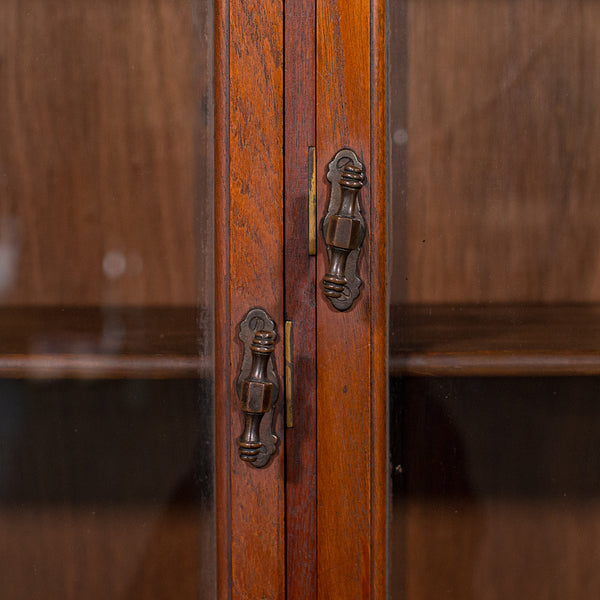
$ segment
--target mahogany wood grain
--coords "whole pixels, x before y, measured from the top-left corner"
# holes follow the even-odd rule
[[[470,376],[477,375],[586,375],[600,374],[600,351],[598,347],[600,336],[600,307],[595,305],[408,305],[391,307],[390,320],[390,372],[394,375]]]
[[[198,1],[132,0],[125,2],[80,2],[73,0],[8,0],[0,4],[0,54],[3,58],[0,74],[0,165],[0,246],[3,258],[0,291],[2,303],[43,305],[108,303],[140,305],[191,304],[197,302],[198,290],[196,254],[198,237],[206,239],[206,248],[212,248],[210,232],[211,192],[211,45],[209,3]],[[211,287],[201,280],[200,293]]]
[[[451,302],[596,302],[600,300],[600,241],[597,224],[600,219],[600,122],[596,105],[600,89],[600,4],[594,0],[571,3],[564,0],[486,1],[471,0],[424,2],[410,0],[392,3],[391,40],[393,86],[390,97],[394,146],[391,203],[395,213],[392,302]]]
[[[239,336],[239,324],[249,309],[258,306],[264,308],[275,321],[279,336],[274,355],[279,374],[283,373],[284,290],[283,285],[284,256],[283,249],[283,2],[269,0],[230,0],[229,5],[229,227],[229,280],[223,284],[229,287],[230,325],[230,358],[229,393],[222,399],[231,406],[230,454],[231,458],[231,553],[232,568],[231,596],[234,600],[283,599],[285,595],[284,459],[285,437],[283,415],[283,392],[277,403],[274,424],[280,439],[278,451],[266,467],[257,469],[239,459],[236,442],[243,429],[243,421],[235,389],[235,381],[240,371],[243,351]]]
[[[293,427],[286,430],[286,599],[291,600],[315,600],[317,595],[316,471],[316,389],[317,367],[316,357],[315,258],[309,255],[308,233],[309,148],[315,146],[316,7],[314,0],[286,0],[285,5],[285,290],[285,318],[293,322],[293,346],[292,350],[293,372]]]
[[[368,232],[357,268],[363,283],[359,297],[348,312],[337,312],[324,296],[320,282],[327,269],[327,254],[320,234],[317,261],[317,398],[317,459],[319,578],[318,598],[383,598],[385,593],[385,527],[385,487],[379,488],[385,477],[385,384],[383,380],[385,369],[385,311],[375,314],[385,303],[385,209],[381,209],[385,190],[383,107],[384,74],[382,5],[361,0],[350,6],[336,0],[317,0],[317,138],[319,215],[325,215],[329,198],[329,187],[325,178],[328,163],[340,148],[352,148],[366,166],[367,183],[359,194]]]

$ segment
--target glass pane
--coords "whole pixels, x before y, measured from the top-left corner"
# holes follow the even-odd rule
[[[596,377],[566,378],[520,377],[489,378],[473,377],[435,378],[410,377],[394,382],[393,420],[395,431],[392,450],[394,498],[392,540],[393,546],[392,597],[428,599],[562,598],[577,599],[596,597],[600,594],[600,580],[596,566],[600,558],[600,379]]]
[[[213,333],[213,237],[212,4],[207,0],[5,0],[0,7],[0,273],[0,597],[13,599],[206,598],[215,596]]]
[[[589,598],[600,594],[600,576],[594,567],[600,546],[600,483],[597,472],[600,357],[597,351],[600,327],[600,123],[595,110],[600,89],[600,4],[592,0],[574,3],[563,0],[405,0],[390,3],[390,126],[392,234],[390,308],[390,424],[392,499],[391,532],[391,597],[404,599]]]

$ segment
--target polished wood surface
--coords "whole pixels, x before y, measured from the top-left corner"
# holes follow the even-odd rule
[[[596,105],[600,89],[600,4],[595,1],[535,0],[482,2],[474,0],[405,1],[392,3],[391,40],[392,189],[391,200],[394,215],[391,302],[505,302],[597,302],[600,298],[600,240],[596,230],[600,217],[600,121]]]
[[[229,268],[219,275],[223,277],[221,295],[229,294],[230,321],[229,344],[218,352],[229,351],[230,389],[222,400],[230,405],[231,535],[231,596],[233,600],[280,599],[285,598],[285,501],[284,496],[285,436],[283,415],[284,395],[282,390],[275,409],[274,426],[280,439],[278,451],[266,467],[257,469],[240,460],[237,450],[237,439],[243,430],[243,420],[235,388],[242,361],[242,345],[239,339],[239,325],[249,309],[258,306],[266,310],[276,324],[279,338],[273,354],[279,375],[283,373],[284,290],[283,161],[283,2],[269,0],[230,0],[229,7],[228,67],[229,71],[229,208],[228,221],[219,222],[219,227],[228,226],[228,232],[220,239],[228,246]]]
[[[309,148],[315,147],[315,126],[316,16],[314,0],[286,0],[285,5],[285,75],[284,79],[285,115],[285,315],[293,324],[292,371],[292,401],[291,414],[293,426],[286,430],[286,600],[315,600],[317,596],[317,521],[316,474],[317,465],[316,416],[316,386],[317,372],[315,286],[316,269],[314,256],[309,256],[309,217],[308,195],[311,175],[309,171]]]
[[[124,3],[63,0],[8,0],[0,4],[0,53],[3,57],[0,78],[0,165],[0,250],[2,254],[0,302],[21,305],[98,304],[105,303],[141,305],[194,304],[205,288],[198,285],[197,274],[201,279],[205,263],[196,260],[197,249],[213,247],[209,228],[212,187],[211,67],[212,37],[206,34],[209,12],[206,2],[135,0]]]
[[[435,376],[454,375],[470,376],[477,375],[587,375],[600,374],[600,305],[407,305],[392,307],[390,313],[390,372],[394,375],[431,375]]]
[[[319,234],[317,250],[317,346],[318,350],[317,411],[317,442],[318,546],[319,550],[318,597],[323,600],[338,597],[350,599],[369,597],[371,585],[370,509],[371,471],[370,430],[371,426],[369,346],[370,336],[370,281],[368,264],[369,240],[365,239],[358,271],[363,282],[360,296],[347,313],[338,312],[324,296],[320,282],[327,271],[327,255],[323,240]],[[347,5],[336,0],[317,0],[317,127],[318,215],[326,214],[330,188],[325,178],[328,163],[340,148],[348,147],[355,151],[363,164],[370,165],[370,3],[360,0],[349,10]],[[369,228],[370,189],[367,183],[361,191],[360,198]]]
[[[317,475],[319,568],[318,573],[319,598],[384,598],[386,573],[384,553],[385,487],[384,471],[385,439],[384,403],[385,399],[385,308],[380,312],[385,301],[385,213],[383,192],[385,188],[383,107],[383,34],[382,3],[359,0],[350,8],[337,0],[317,0],[317,126],[318,214],[326,214],[330,188],[326,180],[327,164],[341,148],[352,148],[366,167],[366,183],[359,196],[368,232],[357,268],[363,284],[358,298],[347,312],[338,312],[323,294],[321,282],[328,268],[326,248],[320,233],[318,237],[317,264]]]

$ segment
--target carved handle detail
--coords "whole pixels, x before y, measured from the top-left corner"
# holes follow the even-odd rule
[[[241,372],[236,385],[241,409],[244,416],[244,430],[238,441],[240,459],[257,467],[265,466],[275,451],[278,439],[272,430],[273,407],[277,399],[279,388],[279,384],[272,355],[277,336],[274,322],[263,309],[257,308],[250,310],[240,325],[240,336],[245,346]]]
[[[335,308],[341,311],[348,310],[358,296],[362,282],[357,274],[357,263],[365,232],[365,222],[360,210],[358,195],[364,184],[364,167],[353,150],[341,149],[330,163],[327,178],[332,183],[328,212],[322,224],[322,231],[328,248],[329,266],[327,273],[323,278],[324,293],[330,300]]]

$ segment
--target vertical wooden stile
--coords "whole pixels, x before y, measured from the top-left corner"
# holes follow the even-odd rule
[[[231,385],[229,376],[230,364],[229,348],[230,332],[229,281],[229,136],[222,133],[229,130],[229,63],[228,59],[229,35],[229,11],[228,0],[215,0],[215,76],[214,80],[215,100],[215,297],[215,345],[215,457],[216,465],[215,482],[217,553],[217,600],[231,600],[231,481],[230,466],[231,462],[230,441],[231,422],[229,402],[219,400],[228,398]]]
[[[243,351],[239,336],[239,325],[249,309],[257,306],[266,310],[276,323],[279,336],[274,354],[279,376],[283,375],[283,81],[283,3],[271,0],[221,0],[217,10],[217,96],[219,100],[215,134],[217,139],[217,306],[217,370],[216,402],[219,409],[218,433],[227,439],[220,441],[218,467],[226,472],[218,474],[219,530],[219,600],[283,599],[285,594],[284,466],[283,393],[276,406],[274,422],[279,439],[279,450],[265,468],[255,468],[240,460],[236,444],[244,426],[234,385],[240,370]]]
[[[310,173],[309,168],[309,148],[315,146],[315,0],[286,0],[285,5],[285,211],[286,246],[285,251],[286,317],[294,322],[293,367],[294,427],[286,430],[286,453],[287,600],[308,600],[316,598],[317,577],[316,513],[316,382],[315,293],[315,257],[310,255],[308,229]]]
[[[362,0],[353,3],[352,9],[338,0],[317,0],[317,151],[319,170],[318,204],[320,216],[325,214],[329,197],[329,186],[325,178],[328,163],[340,148],[353,149],[365,166],[367,181],[360,193],[360,202],[368,229],[357,268],[363,284],[358,298],[347,312],[337,312],[324,296],[320,283],[327,268],[327,256],[323,241],[319,238],[317,279],[318,444],[318,526],[319,568],[318,598],[385,598],[386,478],[386,363],[385,146],[384,7],[382,2]]]

